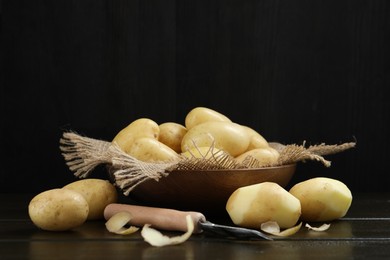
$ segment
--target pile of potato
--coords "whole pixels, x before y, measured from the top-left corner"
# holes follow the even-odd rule
[[[81,225],[88,220],[98,220],[104,218],[104,209],[109,204],[117,202],[118,195],[116,189],[109,181],[98,179],[83,179],[71,183],[61,188],[51,189],[38,194],[29,202],[28,211],[30,218],[35,225],[44,230],[53,231],[62,231],[72,229]]]
[[[172,122],[163,123],[159,125],[151,119],[141,118],[134,121],[118,133],[112,141],[128,154],[142,161],[151,162],[176,160],[181,156],[201,158],[207,158],[211,148],[227,153],[241,164],[249,156],[258,161],[260,166],[268,166],[276,164],[279,157],[279,152],[272,148],[263,136],[249,127],[232,122],[228,117],[211,109],[203,107],[196,107],[187,114],[184,125]],[[338,180],[318,177],[296,184],[288,191],[274,182],[265,182],[240,188],[233,192],[226,203],[226,209],[231,219],[236,225],[251,228],[259,229],[261,224],[270,221],[276,221],[281,228],[291,228],[300,220],[309,222],[330,221],[343,217],[347,213],[352,201],[352,194],[346,185]],[[59,231],[71,229],[79,226],[88,220],[104,219],[103,213],[106,206],[117,201],[118,197],[116,188],[109,181],[97,179],[83,179],[69,184],[61,188],[44,191],[33,198],[30,202],[28,207],[29,215],[34,224],[44,230]]]
[[[123,151],[137,159],[143,161],[151,162],[156,161],[167,161],[177,159],[179,155],[190,157],[204,158],[212,146],[217,150],[221,150],[227,153],[236,159],[241,164],[249,155],[258,161],[258,166],[267,166],[276,164],[280,153],[271,147],[263,136],[251,128],[231,121],[228,117],[218,112],[206,107],[196,107],[189,112],[186,116],[184,125],[173,122],[166,122],[159,125],[153,120],[146,118],[141,118],[132,122],[118,133],[112,141],[118,145]]]
[[[118,133],[113,140],[126,153],[142,161],[162,161],[175,160],[180,154],[187,157],[208,158],[211,145],[218,150],[225,152],[234,157],[237,162],[242,163],[250,156],[258,162],[257,167],[276,165],[279,157],[278,151],[271,147],[264,137],[250,127],[233,122],[226,116],[214,110],[204,107],[196,107],[187,114],[184,125],[172,122],[167,122],[159,125],[151,119],[143,118],[134,121]],[[328,178],[314,178],[295,185],[291,190],[287,191],[276,183],[266,182],[240,188],[231,195],[226,205],[226,209],[235,224],[250,228],[259,228],[261,223],[269,221],[276,221],[283,228],[289,228],[296,224],[298,220],[313,222],[334,220],[343,217],[349,209],[352,199],[352,194],[346,185],[337,180]]]

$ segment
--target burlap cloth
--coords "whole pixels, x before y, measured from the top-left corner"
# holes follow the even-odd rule
[[[103,164],[107,165],[110,173],[114,180],[114,184],[122,190],[126,196],[138,185],[147,180],[153,179],[157,182],[160,178],[168,176],[171,171],[178,170],[203,170],[226,169],[255,168],[259,167],[256,160],[252,158],[248,158],[241,164],[237,163],[231,156],[219,150],[217,151],[211,147],[209,152],[212,156],[208,158],[188,158],[179,156],[177,160],[166,162],[143,162],[125,153],[114,143],[102,140],[95,139],[80,135],[74,132],[64,132],[60,142],[60,149],[68,167],[78,178],[87,178],[97,166]],[[270,143],[280,154],[278,162],[273,165],[267,165],[267,167],[290,164],[308,160],[315,160],[320,162],[327,167],[331,165],[330,161],[326,160],[323,156],[337,153],[355,147],[356,142],[348,142],[337,145],[327,145],[323,143],[318,145],[311,145],[307,147],[305,143],[301,145],[294,144],[284,145],[277,143]]]

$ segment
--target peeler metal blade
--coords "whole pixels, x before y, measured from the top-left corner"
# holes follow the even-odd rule
[[[213,233],[217,235],[227,237],[231,237],[248,240],[251,239],[258,239],[273,240],[273,239],[260,231],[252,229],[223,225],[213,223],[209,221],[199,221],[198,223],[203,231],[207,231],[211,233]]]

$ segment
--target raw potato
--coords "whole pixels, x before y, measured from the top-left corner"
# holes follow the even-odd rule
[[[167,161],[171,161],[177,159],[178,159],[178,154],[171,148],[155,139],[151,138],[140,138],[135,140],[132,146],[128,149],[128,154],[134,157],[139,160],[147,162]]]
[[[301,208],[300,201],[279,185],[272,182],[264,182],[262,183],[242,187],[233,192],[229,198],[226,205],[226,209],[232,221],[237,225],[243,227],[258,229],[261,227],[261,224],[269,221],[274,221],[278,223],[281,228],[292,228],[297,222],[301,214]]]
[[[216,148],[212,147],[195,147],[197,148],[193,148],[185,152],[181,153],[181,155],[187,158],[192,159],[190,158],[208,159],[212,158],[213,154],[214,156],[218,156],[224,154],[224,152]]]
[[[33,223],[41,229],[51,231],[63,231],[75,228],[83,224],[87,219],[89,208],[88,204],[84,197],[79,193],[75,191],[64,189],[52,189],[43,192],[35,196],[30,202],[28,208],[29,215]]]
[[[207,122],[197,125],[192,128],[188,130],[187,134],[183,138],[181,146],[183,152],[184,152],[195,147],[209,147],[214,145],[215,148],[220,149],[228,153],[234,157],[239,155],[246,151],[248,147],[249,143],[249,137],[247,133],[244,128],[240,125],[235,123],[229,122],[223,122],[214,121],[210,122]]]
[[[276,165],[278,161],[279,155],[279,153],[274,149],[270,147],[266,147],[268,148],[259,148],[250,150],[236,157],[236,161],[240,163],[245,163],[245,160],[251,158],[256,159],[257,163],[256,166],[261,167]]]
[[[232,122],[229,118],[222,114],[216,111],[209,108],[203,107],[197,107],[193,109],[192,109],[187,115],[185,119],[185,126],[188,130],[199,124],[212,121]]]
[[[296,184],[290,189],[290,193],[300,200],[302,208],[302,213],[301,218],[303,221],[314,222],[322,222],[335,220],[345,216],[352,202],[352,194],[348,187],[343,183],[334,179],[322,177],[317,177]]]
[[[187,133],[187,129],[182,125],[177,123],[171,122],[167,122],[159,125],[160,131],[159,138],[158,140],[168,146],[176,152],[179,153],[181,152],[181,142],[183,138],[183,136]]]
[[[259,148],[268,148],[269,146],[269,145],[266,139],[256,131],[253,129],[247,126],[243,126],[244,128],[247,132],[250,138],[250,143],[247,150],[251,150]]]
[[[112,142],[117,143],[120,148],[127,153],[130,148],[135,140],[142,137],[147,137],[151,138],[158,139],[160,130],[159,125],[154,121],[150,119],[146,118],[141,118],[136,120],[131,123],[126,127],[119,132],[114,138]]]
[[[81,194],[86,200],[89,206],[88,220],[92,220],[103,219],[104,217],[103,213],[105,208],[108,204],[117,202],[118,194],[116,189],[113,184],[106,180],[96,179],[83,179],[78,181],[73,182],[63,187],[63,188],[75,191]]]

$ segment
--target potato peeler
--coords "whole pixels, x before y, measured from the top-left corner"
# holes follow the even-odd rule
[[[209,232],[222,237],[249,240],[261,239],[264,240],[274,240],[262,232],[257,230],[239,227],[216,224],[206,220],[206,217],[202,213],[193,211],[181,211],[172,209],[142,206],[126,204],[113,203],[106,206],[104,213],[105,220],[107,220],[117,213],[125,211],[130,213],[132,217],[129,224],[140,227],[146,224],[148,224],[157,229],[169,231],[179,231],[186,232],[187,230],[186,216],[190,215],[194,223],[194,233]]]

